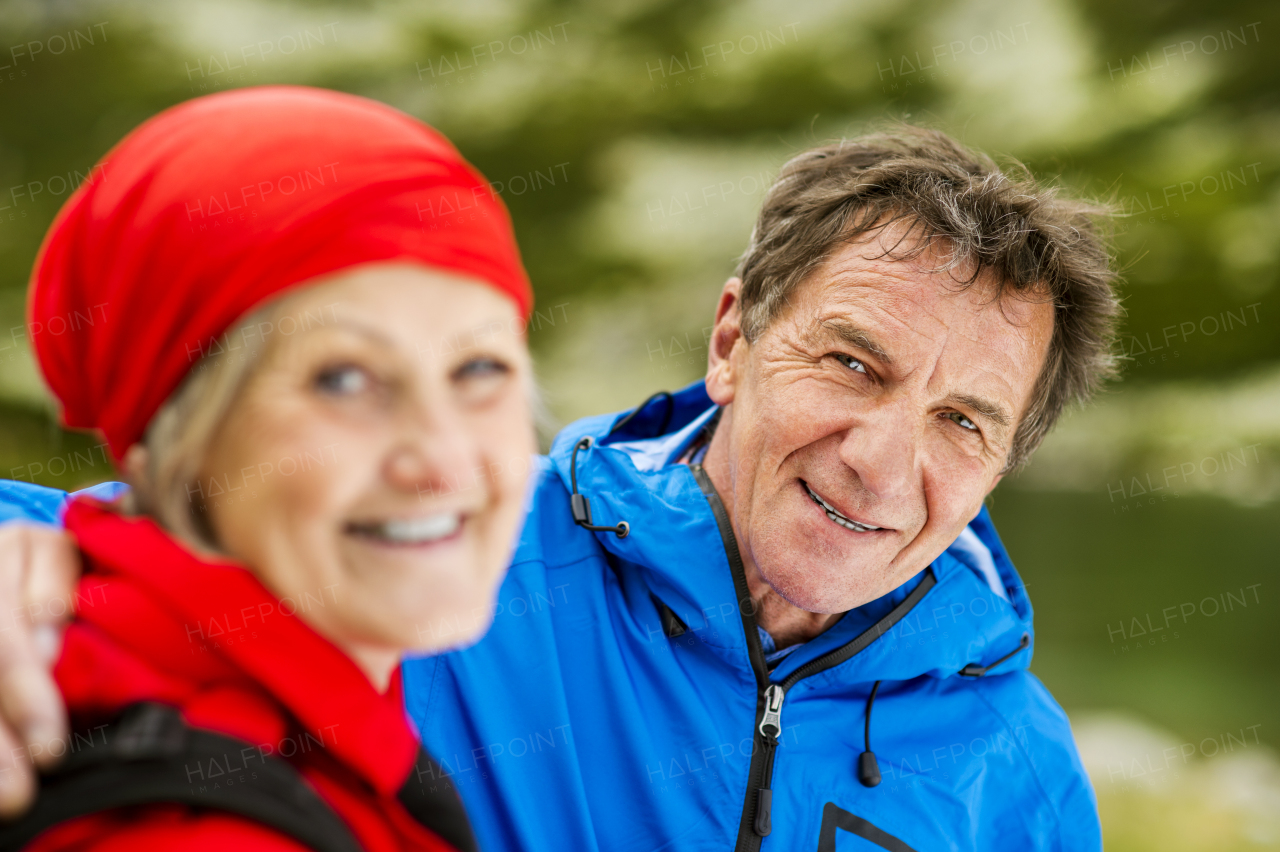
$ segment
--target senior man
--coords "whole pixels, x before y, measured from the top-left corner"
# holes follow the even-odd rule
[[[1068,403],[1085,399],[1111,369],[1110,346],[1118,309],[1109,254],[1097,227],[1105,211],[1009,173],[938,132],[903,128],[809,150],[787,163],[768,195],[736,276],[725,284],[717,306],[705,382],[651,399],[632,412],[586,419],[564,430],[540,464],[537,491],[488,635],[471,648],[404,663],[404,701],[442,773],[420,778],[422,795],[452,787],[462,796],[483,849],[576,850],[1097,849],[1101,843],[1095,803],[1064,713],[1028,669],[1033,635],[1031,605],[982,504],[1003,475],[1026,460]],[[40,596],[74,559],[50,533],[9,526],[7,605]],[[11,643],[1,701],[7,717],[31,740],[31,724],[57,711],[26,635]],[[54,520],[60,495],[15,487],[3,493],[12,513]]]

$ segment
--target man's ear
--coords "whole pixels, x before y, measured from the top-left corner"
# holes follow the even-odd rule
[[[714,324],[708,346],[708,365],[706,379],[706,388],[709,396],[717,404],[723,406],[733,401],[736,383],[739,377],[739,368],[734,359],[735,349],[747,345],[741,330],[740,298],[741,280],[735,277],[728,280],[723,287],[717,306]]]

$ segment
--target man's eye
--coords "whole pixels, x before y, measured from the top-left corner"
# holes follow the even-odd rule
[[[977,426],[966,416],[958,412],[949,412],[947,417],[965,429],[972,431],[978,431]]]
[[[867,373],[865,365],[860,361],[852,356],[842,353],[835,353],[836,360],[847,367],[858,372]]]
[[[323,369],[316,377],[315,386],[321,391],[329,394],[343,396],[357,394],[369,389],[373,381],[367,371],[353,365],[342,365]]]

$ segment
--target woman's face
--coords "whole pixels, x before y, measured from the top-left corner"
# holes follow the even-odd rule
[[[491,287],[449,273],[406,264],[379,263],[344,272],[287,298],[266,337],[266,352],[214,434],[198,483],[211,531],[226,553],[248,564],[277,596],[293,600],[299,616],[348,652],[376,682],[383,682],[404,649],[435,650],[474,639],[489,626],[496,586],[505,570],[523,513],[525,487],[535,446],[531,409],[532,375],[521,319],[513,302]]]

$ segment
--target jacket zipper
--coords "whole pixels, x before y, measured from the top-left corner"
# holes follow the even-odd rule
[[[916,587],[903,601],[876,623],[847,643],[805,664],[779,683],[770,682],[739,549],[724,505],[702,466],[692,464],[691,469],[715,516],[731,569],[750,658],[757,685],[757,707],[752,758],[748,776],[748,785],[735,848],[736,852],[758,852],[763,837],[771,834],[772,778],[775,755],[782,734],[781,712],[787,691],[801,680],[843,663],[865,649],[910,612],[937,582],[931,567],[927,569]]]
[[[771,684],[766,691],[764,713],[757,727],[759,734],[763,737],[764,749],[760,785],[756,790],[756,808],[753,823],[754,834],[762,838],[771,834],[771,815],[772,795],[771,784],[775,754],[781,732],[781,709],[785,694],[783,687],[777,684]]]

